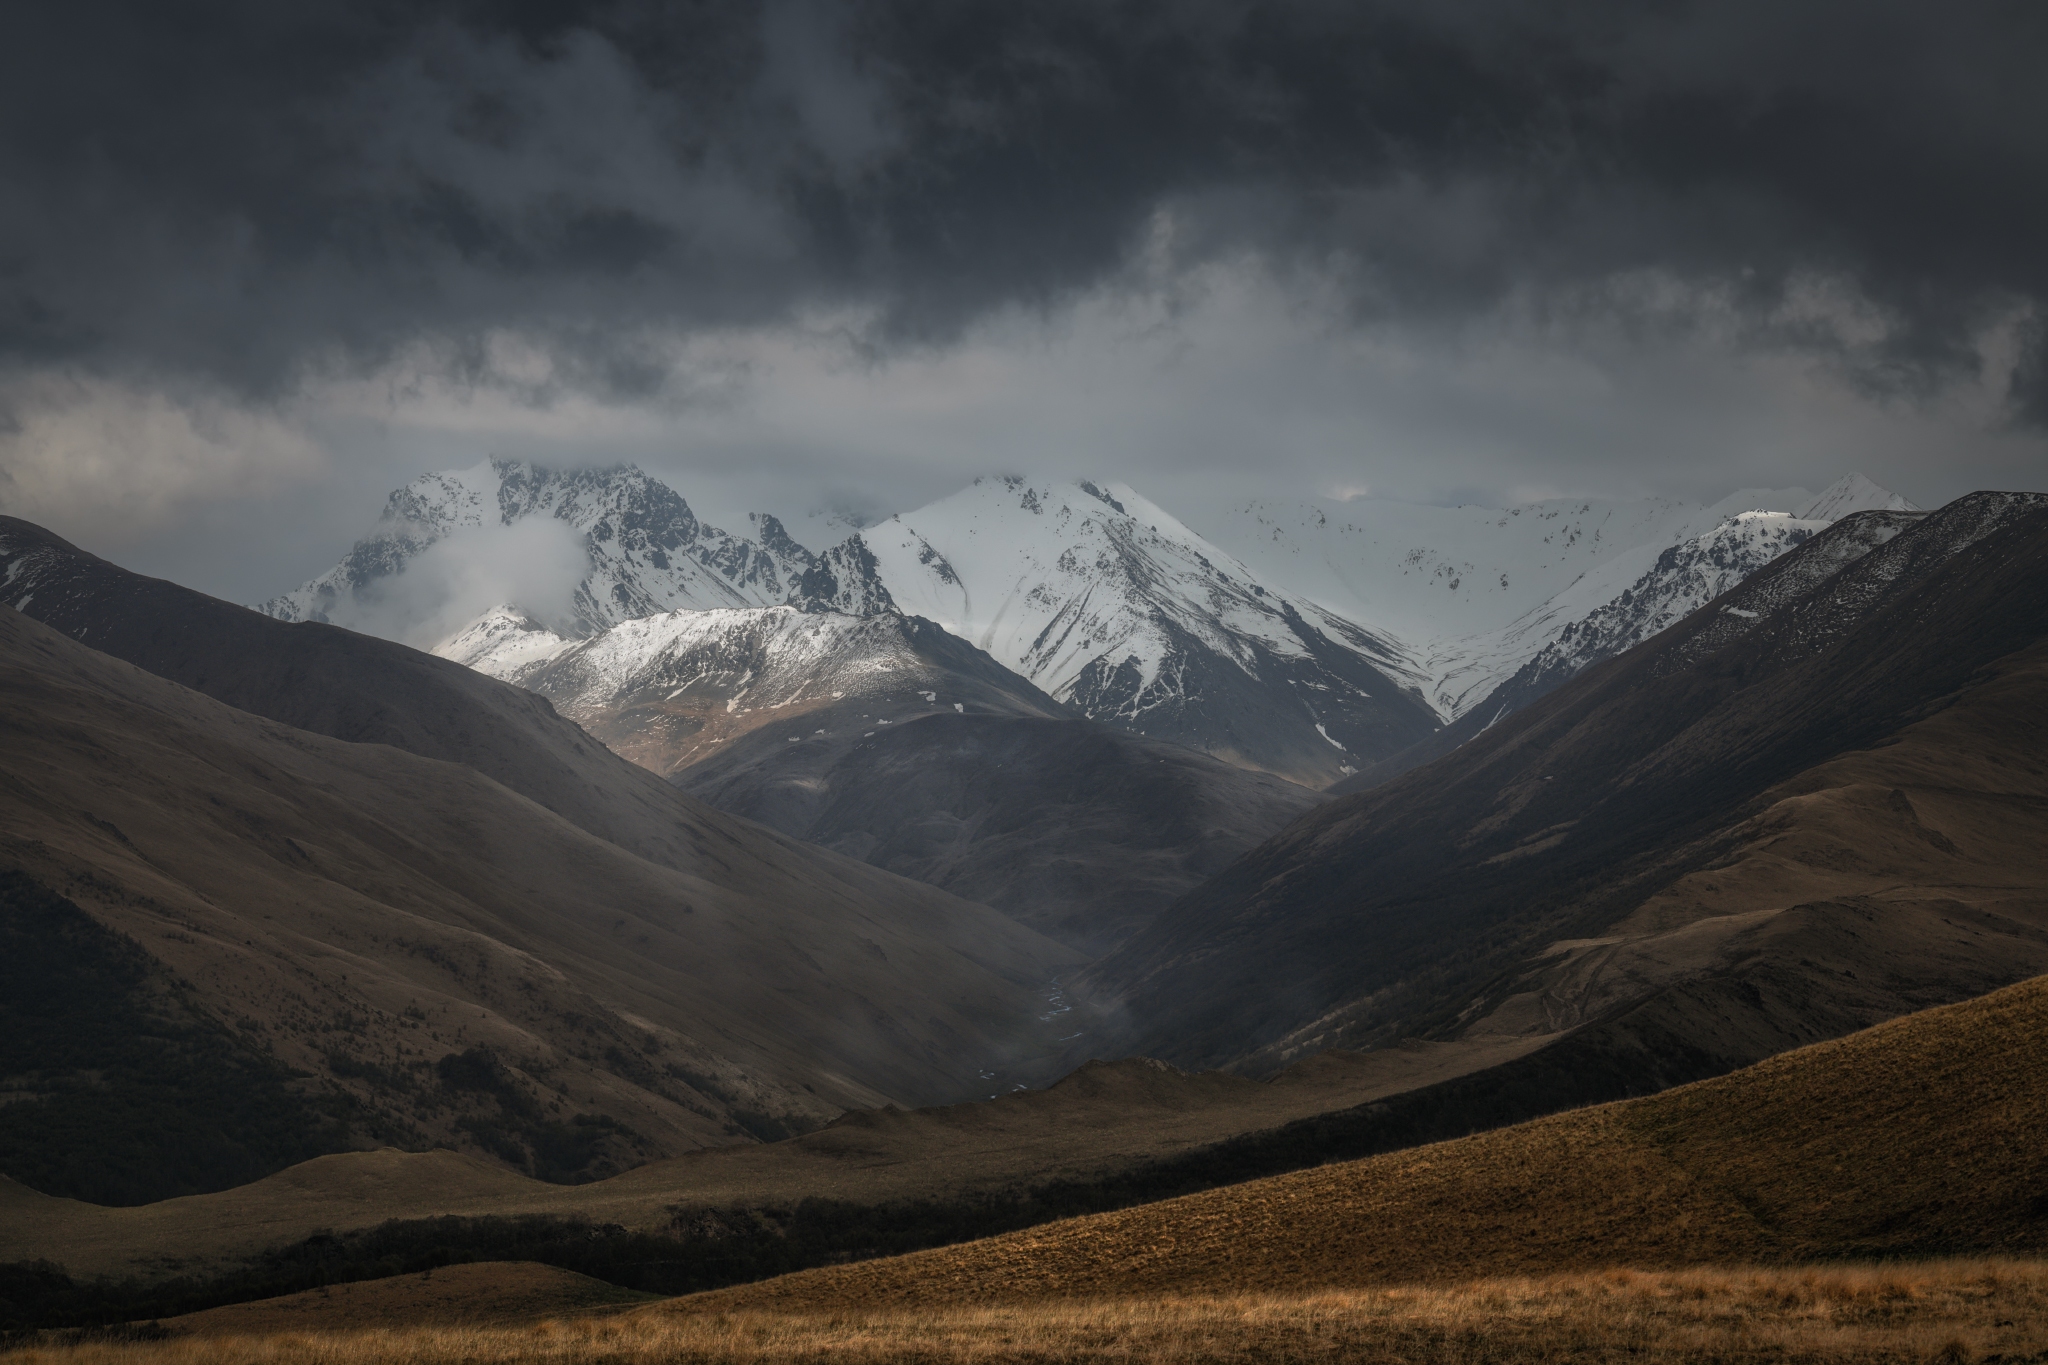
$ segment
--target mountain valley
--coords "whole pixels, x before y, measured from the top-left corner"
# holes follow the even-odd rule
[[[789,736],[769,727],[675,777],[680,786],[721,809],[1002,910],[1040,932],[1095,957],[1129,938],[1172,902],[1323,800],[1315,791],[1172,744],[1081,719],[935,712],[923,715],[812,717],[842,727]]]
[[[287,623],[122,571],[24,522],[0,521],[10,749],[4,894],[23,1001],[43,977],[109,1000],[98,1034],[70,1015],[19,1034],[32,1052],[65,1027],[81,1038],[60,1066],[11,1060],[0,1152],[26,1182],[0,1184],[0,1254],[169,1285],[204,1266],[235,1284],[280,1284],[249,1269],[338,1229],[367,1248],[436,1217],[488,1241],[499,1218],[538,1219],[524,1248],[545,1259],[589,1219],[666,1249],[693,1287],[1000,1232],[1095,1209],[1168,1210],[1158,1201],[1344,1160],[1403,1161],[1417,1148],[1570,1110],[1701,1081],[2048,973],[2048,867],[2037,832],[2048,803],[2048,498],[1978,493],[1934,512],[1846,507],[1884,490],[1834,489],[1811,516],[1749,510],[1661,548],[1616,592],[1585,574],[1551,635],[1488,699],[1315,791],[1256,764],[1088,716],[1073,682],[1006,636],[962,614],[1024,554],[1004,520],[1059,515],[1117,552],[1028,608],[1126,643],[1200,636],[1174,602],[1222,603],[1205,648],[1255,682],[1276,669],[1244,644],[1278,620],[1323,668],[1339,617],[1292,597],[1251,618],[1217,584],[1265,585],[1114,485],[1098,525],[1056,486],[990,479],[971,491],[991,533],[986,565],[911,518],[857,536],[866,553],[784,557],[775,583],[835,597],[545,621],[513,601],[481,613],[428,653],[317,622]],[[143,1074],[106,1050],[121,1029],[158,1040],[186,1097],[113,1107],[86,1077]],[[1382,679],[1421,679],[1407,645],[1344,635]],[[1121,581],[1161,595],[1119,617],[1072,613]],[[208,1152],[174,1172],[151,1168],[147,1124]],[[243,1147],[189,1100],[235,1094]],[[1481,1162],[1444,1197],[1492,1199]],[[1626,1142],[1605,1128],[1584,1148],[1626,1163]],[[1182,579],[1132,572],[1181,555]]]
[[[2048,3],[1419,3],[1415,0],[320,0],[95,1],[0,10],[0,1365],[2048,1365],[2048,114]]]

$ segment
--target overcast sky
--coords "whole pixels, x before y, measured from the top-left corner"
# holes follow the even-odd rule
[[[2032,0],[1457,3],[1392,0],[923,0],[919,3],[486,4],[37,0],[0,17],[0,503],[120,562],[246,601],[326,568],[409,476],[498,453],[557,463],[638,460],[716,519],[835,505],[869,516],[933,499],[981,472],[1083,473],[1129,481],[1193,523],[1248,494],[1497,502],[1553,495],[1725,494],[1741,486],[1820,486],[1855,468],[1927,505],[1979,486],[2048,487],[2048,8]]]

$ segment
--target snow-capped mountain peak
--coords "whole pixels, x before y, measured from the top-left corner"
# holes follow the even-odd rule
[[[562,600],[548,625],[579,636],[622,621],[675,609],[778,605],[814,559],[771,518],[759,519],[759,543],[701,523],[677,492],[630,464],[598,469],[552,470],[523,462],[493,459],[468,469],[423,474],[392,494],[374,530],[328,572],[257,607],[280,619],[330,621],[398,633],[407,626],[379,620],[379,611],[400,597],[411,616],[452,625],[470,619],[503,595],[504,584],[476,566],[512,557],[493,540],[504,532],[545,522],[558,525],[581,551],[582,571],[558,593]],[[431,552],[454,537],[474,538],[444,565]],[[538,604],[520,601],[519,609],[531,614]]]
[[[1873,482],[1860,473],[1850,473],[1825,490],[1798,514],[1802,519],[1833,522],[1854,512],[1869,510],[1896,511],[1916,511],[1921,509],[1904,497]]]
[[[1483,704],[1498,711],[1516,709],[1571,678],[1590,665],[1620,653],[1662,631],[1739,584],[1783,554],[1830,527],[1833,522],[1765,510],[1752,510],[1732,516],[1710,531],[1667,548],[1641,577],[1607,602],[1564,626],[1557,636],[1516,672],[1513,678]]]
[[[1762,533],[1767,523],[1741,520],[1752,513],[1820,525],[1857,510],[1907,507],[1906,500],[1858,475],[1850,475],[1817,497],[1806,489],[1742,489],[1708,506],[1665,497],[1632,501],[1553,500],[1506,508],[1420,506],[1384,500],[1259,501],[1242,505],[1219,519],[1218,538],[1268,583],[1277,583],[1351,619],[1366,620],[1405,639],[1426,680],[1424,692],[1443,720],[1454,720],[1479,703],[1577,623],[1634,590],[1669,550],[1703,538],[1752,569],[1795,542]],[[1750,529],[1739,554],[1721,531],[1731,520]]]
[[[486,674],[510,681],[528,667],[558,655],[574,642],[555,633],[513,604],[498,604],[456,632],[434,645],[430,652]]]
[[[870,526],[833,552],[845,562],[862,561],[867,583],[905,613],[930,619],[1092,718],[1311,782],[1324,782],[1435,727],[1414,688],[1419,676],[1399,642],[1278,589],[1125,484],[1007,477],[981,479],[948,498]]]

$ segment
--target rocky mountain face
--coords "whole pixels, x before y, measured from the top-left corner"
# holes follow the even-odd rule
[[[1829,526],[1830,522],[1765,512],[1745,512],[1700,536],[1666,549],[1647,573],[1616,597],[1564,627],[1557,638],[1543,648],[1474,711],[1490,723],[1530,702],[1597,662],[1616,655],[1671,626]]]
[[[554,1179],[587,1178],[659,1156],[818,1124],[844,1107],[929,1103],[985,1093],[989,1072],[1021,1080],[1048,1056],[1045,985],[1082,959],[1003,914],[721,813],[613,754],[533,693],[402,646],[319,624],[288,624],[110,565],[25,522],[0,518],[0,676],[12,736],[0,750],[0,874],[46,933],[32,945],[72,962],[78,942],[102,943],[88,958],[134,1009],[161,1013],[199,1064],[218,1054],[279,1078],[277,1165],[306,1154],[304,1144],[450,1145]],[[0,1106],[0,1149],[58,1162],[66,1124],[122,1123],[137,1181],[185,1161],[191,1125],[211,1122],[172,1092],[97,1091],[78,1078],[135,1058],[76,1051],[48,1113],[29,1100]],[[139,1092],[168,1105],[161,1134],[134,1109]],[[127,1034],[92,1033],[117,1053]],[[161,984],[184,982],[174,1011]]]
[[[1979,493],[1929,514],[1874,510],[1843,518],[1663,632],[1585,672],[1436,761],[1313,812],[1174,905],[1079,982],[1120,1024],[1119,1046],[1185,1064],[1270,1068],[1309,1051],[1417,1036],[1448,1042],[1522,1037],[1549,1043],[1432,1101],[1466,1114],[1483,1094],[1512,1099],[1490,1122],[1695,1079],[1904,1011],[1969,996],[2048,968],[2048,868],[2037,832],[2048,754],[2048,495]]]

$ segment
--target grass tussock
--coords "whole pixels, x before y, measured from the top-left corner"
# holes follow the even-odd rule
[[[678,1313],[655,1307],[603,1318],[549,1320],[533,1324],[38,1345],[0,1357],[16,1365],[488,1365],[543,1361],[565,1365],[669,1365],[673,1362],[834,1363],[1115,1361],[1138,1365],[1203,1362],[1632,1362],[1938,1362],[1942,1365],[2024,1359],[2048,1349],[2048,1262],[2007,1260],[1951,1260],[1917,1264],[1764,1269],[1613,1270],[1566,1275],[1294,1294],[1196,1296],[824,1314]]]

